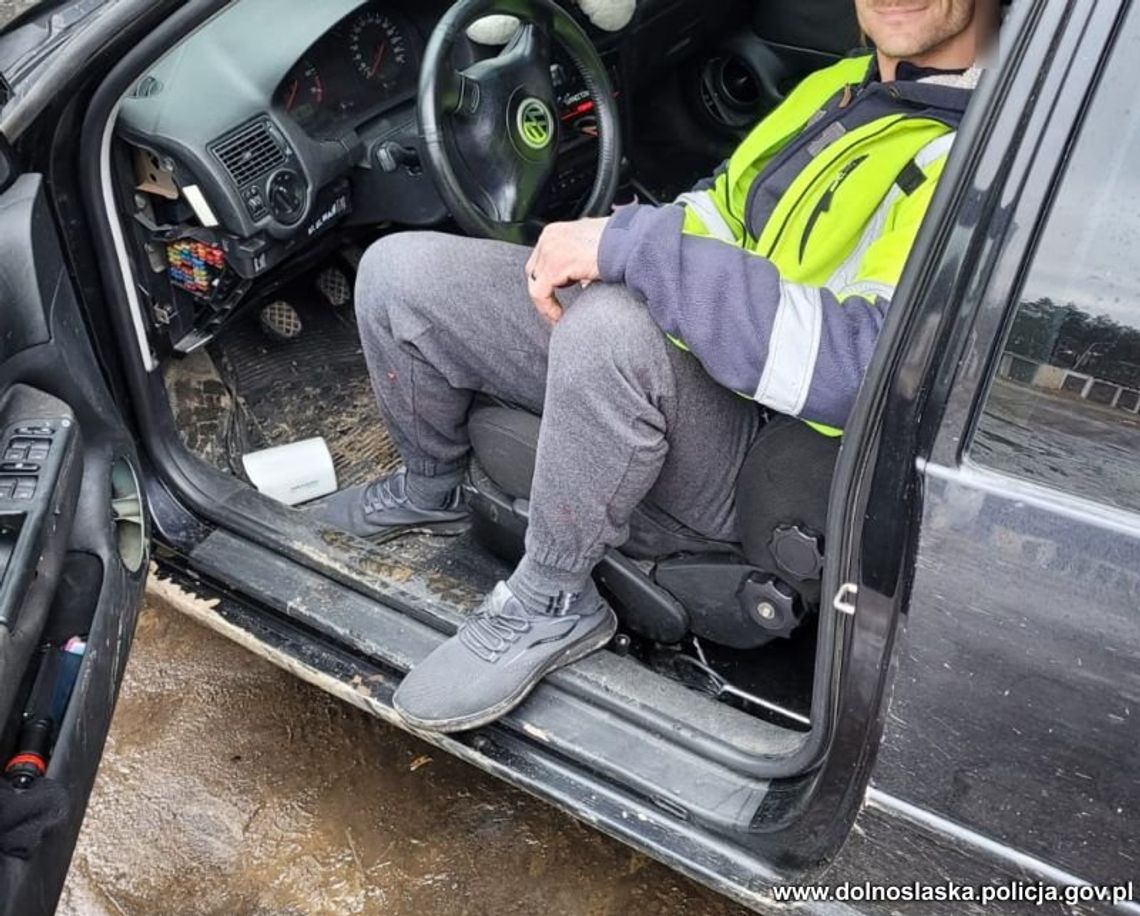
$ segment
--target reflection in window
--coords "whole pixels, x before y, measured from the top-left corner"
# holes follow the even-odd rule
[[[1140,512],[1140,164],[1140,116],[1130,78],[1121,71],[1140,55],[1140,43],[1133,28],[1125,30],[1105,71],[1043,229],[971,449],[972,459],[995,469],[1091,499]]]

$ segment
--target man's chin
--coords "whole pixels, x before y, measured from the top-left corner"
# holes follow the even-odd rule
[[[911,38],[897,37],[884,41],[874,41],[875,47],[882,55],[895,60],[904,60],[913,59],[927,52],[929,48],[927,43]]]

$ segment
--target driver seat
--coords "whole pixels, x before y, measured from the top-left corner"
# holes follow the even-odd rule
[[[628,632],[661,644],[675,644],[690,634],[736,649],[751,649],[790,634],[819,606],[827,503],[841,439],[822,436],[798,420],[776,414],[761,429],[744,462],[736,488],[740,542],[713,541],[690,530],[647,501],[634,510],[629,540],[617,550],[609,549],[594,571],[595,578]],[[470,412],[468,428],[473,453],[465,486],[475,536],[497,555],[514,562],[522,555],[541,418],[516,406],[480,399]]]

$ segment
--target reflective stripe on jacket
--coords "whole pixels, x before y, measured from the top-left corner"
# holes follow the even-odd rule
[[[603,280],[625,283],[641,295],[662,329],[693,352],[716,381],[781,412],[803,418],[822,432],[837,435],[847,419],[905,262],[942,170],[976,76],[874,82],[873,56],[846,59],[807,78],[751,132],[716,175],[668,206],[626,206],[613,215],[602,237],[598,263]]]

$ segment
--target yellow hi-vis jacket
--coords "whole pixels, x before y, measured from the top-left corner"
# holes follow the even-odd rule
[[[782,413],[800,417],[826,434],[840,434],[866,369],[876,339],[979,72],[927,72],[900,63],[899,80],[879,83],[873,55],[849,58],[808,77],[752,131],[715,175],[669,205],[624,207],[612,217],[602,237],[598,262],[603,280],[625,283],[643,296],[657,323],[677,342],[691,350],[715,380]]]

